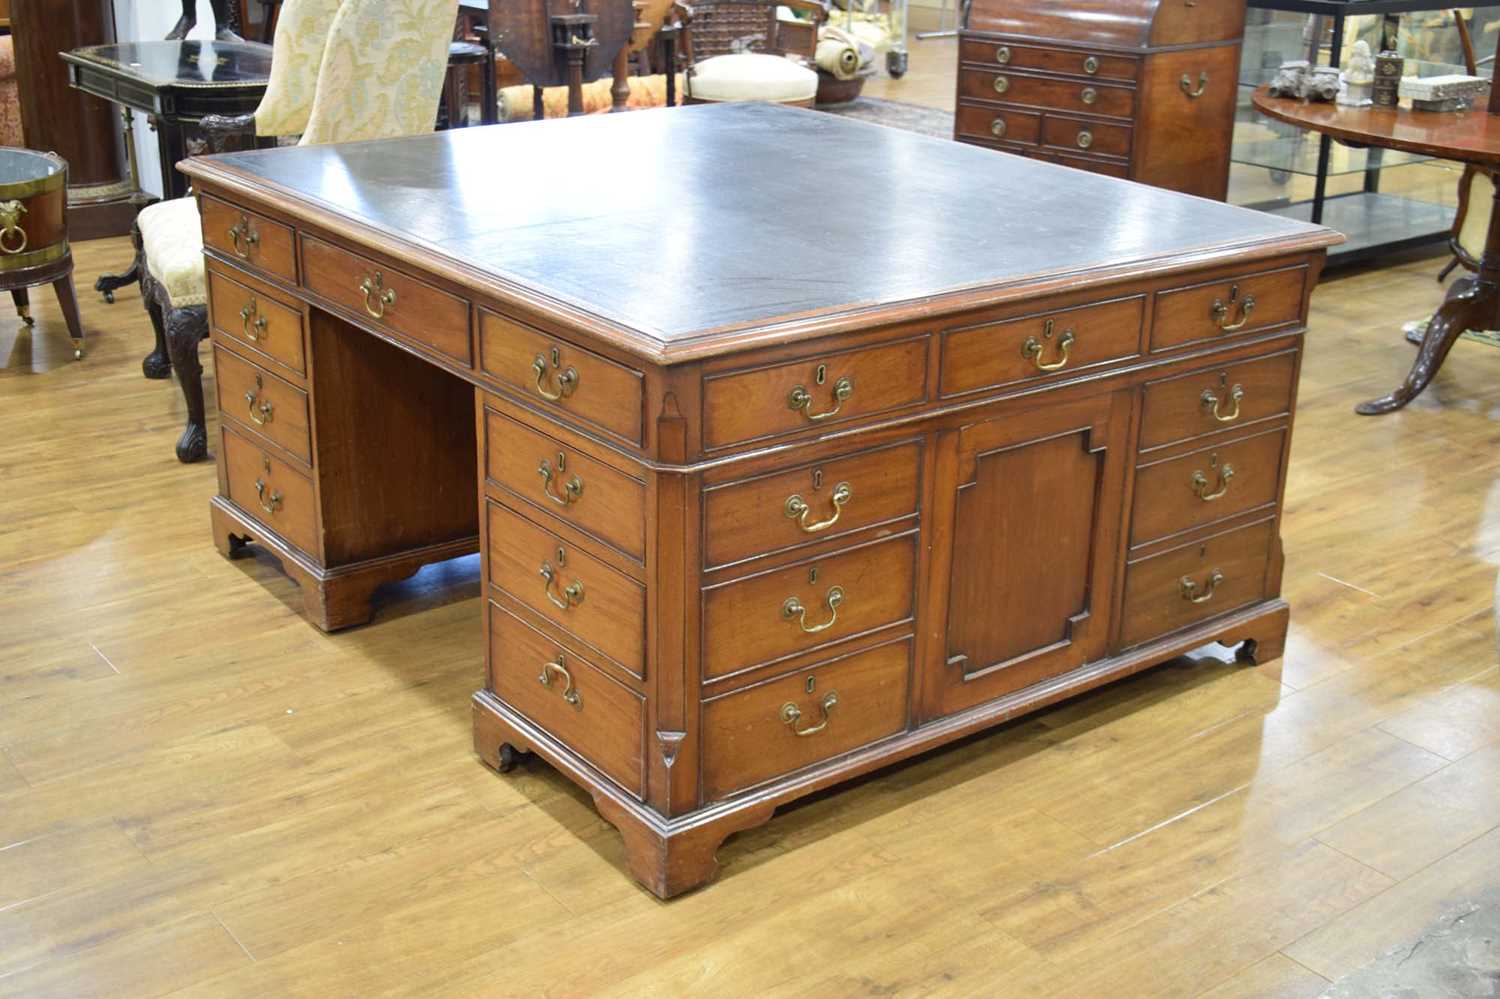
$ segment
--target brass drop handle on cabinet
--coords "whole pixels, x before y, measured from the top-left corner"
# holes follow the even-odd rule
[[[267,318],[263,316],[257,316],[258,310],[258,304],[256,299],[252,297],[241,309],[239,313],[242,320],[242,331],[245,338],[252,342],[259,343],[264,339],[268,324]]]
[[[833,389],[833,408],[817,413],[812,412],[813,396],[804,386],[798,385],[788,394],[788,407],[795,411],[800,411],[810,422],[817,422],[831,418],[840,412],[843,404],[851,397],[854,389],[851,378],[841,377],[835,383]]]
[[[1199,75],[1196,89],[1194,89],[1192,78],[1187,74],[1183,74],[1180,79],[1180,86],[1183,92],[1191,99],[1196,99],[1202,96],[1205,92],[1209,82],[1209,74],[1203,70]]]
[[[1086,74],[1093,75],[1097,73],[1100,67],[1098,59],[1093,56],[1087,56],[1083,62],[1083,69]]]
[[[383,318],[387,311],[396,304],[397,296],[394,288],[385,288],[383,284],[383,273],[377,270],[362,280],[359,287],[364,297],[364,306],[368,314],[377,319]]]
[[[798,724],[802,717],[802,710],[793,702],[787,702],[781,707],[780,716],[783,723],[798,737],[808,737],[818,734],[828,727],[831,719],[831,712],[840,702],[836,691],[831,691],[821,699],[822,720],[817,724],[807,728],[797,728]]]
[[[846,596],[841,586],[834,586],[828,592],[825,598],[825,604],[831,613],[829,619],[822,623],[809,626],[806,621],[806,608],[796,596],[789,597],[781,607],[781,618],[789,621],[795,618],[802,632],[806,634],[816,634],[833,627],[837,620],[838,608]]]
[[[1077,135],[1076,140],[1077,146],[1081,149],[1089,149],[1092,145],[1094,140],[1092,132],[1087,129],[1081,129]]]
[[[1037,370],[1044,372],[1060,370],[1068,364],[1071,348],[1076,342],[1075,332],[1071,329],[1065,330],[1057,343],[1058,359],[1051,362],[1043,362],[1041,358],[1044,351],[1044,340],[1050,340],[1054,332],[1054,320],[1048,319],[1045,323],[1041,340],[1032,335],[1026,339],[1021,348],[1022,357],[1031,361]]]
[[[997,117],[993,119],[990,128],[992,135],[997,138],[1003,138],[1006,132],[1007,128],[1005,120]]]
[[[242,214],[236,222],[229,228],[228,233],[235,255],[243,259],[248,259],[259,241],[259,236],[248,216]]]
[[[1233,466],[1226,463],[1218,471],[1218,487],[1214,492],[1209,492],[1209,481],[1207,476],[1202,470],[1195,470],[1190,481],[1190,485],[1195,495],[1201,500],[1207,502],[1216,500],[1226,495],[1229,489],[1230,481],[1236,473]]]
[[[549,367],[547,357],[538,354],[532,364],[536,390],[540,396],[550,401],[557,402],[571,395],[578,388],[579,376],[575,368],[570,367],[557,373],[555,377],[556,389],[549,389],[545,383]],[[551,368],[555,370],[560,367],[560,354],[555,348],[552,352]]]
[[[1009,46],[1000,46],[996,48],[995,57],[997,63],[1005,65],[1010,63],[1012,56],[1012,51]]]
[[[1215,299],[1211,309],[1211,315],[1220,330],[1224,332],[1235,332],[1246,326],[1256,305],[1256,301],[1253,295],[1247,294],[1241,300],[1238,285],[1233,285],[1227,303],[1222,299]],[[1240,318],[1238,322],[1230,323],[1229,320],[1238,303]]]
[[[1220,412],[1220,406],[1222,401],[1212,389],[1205,389],[1201,397],[1203,408],[1209,412],[1217,422],[1230,423],[1238,419],[1241,411],[1241,402],[1244,396],[1244,391],[1241,385],[1235,384],[1228,393],[1228,398],[1232,404],[1230,411],[1226,413]]]
[[[1224,576],[1219,570],[1215,569],[1210,574],[1206,583],[1200,592],[1198,584],[1188,576],[1182,576],[1179,582],[1181,597],[1194,604],[1202,604],[1211,600],[1217,587],[1224,581]]]
[[[994,91],[998,94],[1004,94],[1009,90],[1010,84],[1008,78],[1004,76],[996,76],[992,84]]]
[[[247,391],[245,395],[250,419],[256,424],[262,426],[272,421],[274,414],[274,404],[268,400],[259,400],[259,394],[263,389],[263,378],[258,373],[255,377],[255,387]]]
[[[284,495],[278,490],[273,490],[268,499],[265,493],[266,489],[266,484],[262,478],[256,478],[255,485],[260,507],[268,514],[275,514],[281,507]]]
[[[840,482],[835,487],[830,497],[834,512],[832,516],[826,519],[812,523],[807,520],[812,507],[797,493],[787,499],[784,508],[786,516],[797,520],[799,528],[804,532],[810,534],[819,532],[833,526],[839,519],[845,506],[852,497],[852,490],[847,482]]]
[[[581,478],[576,474],[564,486],[561,494],[553,492],[551,484],[555,473],[560,479],[565,470],[565,456],[559,451],[556,460],[556,473],[549,459],[542,459],[537,470],[543,481],[543,491],[548,498],[558,505],[565,507],[579,500],[583,489]]]
[[[544,561],[540,569],[540,575],[544,580],[544,594],[551,603],[558,608],[565,611],[583,602],[584,598],[584,587],[581,580],[576,580],[563,589],[561,598],[553,593],[553,585],[559,575],[550,562]]]
[[[1083,103],[1090,106],[1096,104],[1098,100],[1098,92],[1096,88],[1092,87],[1084,87],[1081,92],[1080,97]]]
[[[556,660],[543,663],[538,679],[541,685],[550,689],[552,684],[552,676],[554,672],[562,678],[564,685],[562,696],[564,700],[578,710],[582,710],[581,697],[575,687],[572,676],[565,663],[565,656],[559,652]]]

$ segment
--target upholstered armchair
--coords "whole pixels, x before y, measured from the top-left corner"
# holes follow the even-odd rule
[[[690,6],[679,3],[675,10],[681,30],[683,55],[687,63],[685,103],[760,101],[812,106],[819,83],[814,64],[818,26],[826,19],[826,8],[811,0],[700,0]],[[812,21],[785,20],[777,16],[779,7],[810,14]]]
[[[255,137],[301,134],[301,145],[392,137],[431,131],[434,124],[458,0],[285,0],[276,26],[271,77],[263,102],[251,117]],[[208,334],[206,277],[203,264],[201,223],[195,198],[189,197],[155,204],[142,211],[137,220],[142,296],[156,334],[156,347],[142,364],[147,377],[165,378],[175,368],[186,401],[187,424],[175,447],[178,459],[188,463],[206,457],[208,447],[198,345]],[[248,123],[231,119],[209,123],[211,133],[225,134]]]

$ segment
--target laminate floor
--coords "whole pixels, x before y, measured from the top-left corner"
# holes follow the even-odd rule
[[[209,542],[213,465],[179,466],[171,451],[184,414],[176,387],[139,376],[150,330],[134,290],[107,307],[88,289],[96,275],[129,262],[124,238],[75,246],[90,356],[76,364],[51,294],[33,295],[38,328],[24,333],[0,310],[0,996],[864,996],[1308,996],[1418,934],[1455,903],[1500,885],[1500,672],[1494,616],[1500,521],[1500,349],[1461,341],[1431,389],[1405,412],[1370,420],[1351,407],[1394,386],[1413,357],[1398,325],[1438,303],[1437,260],[1411,259],[1335,275],[1315,292],[1287,499],[1285,592],[1293,611],[1286,657],[1252,669],[1210,652],[1165,666],[797,805],[725,845],[719,882],[667,905],[638,889],[624,872],[620,839],[573,786],[538,762],[497,778],[471,755],[468,696],[482,681],[478,567],[473,558],[433,568],[390,590],[373,625],[327,637],[299,618],[297,590],[267,557],[225,562]]]

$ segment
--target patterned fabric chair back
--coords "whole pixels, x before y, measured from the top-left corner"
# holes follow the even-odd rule
[[[319,69],[331,27],[342,0],[283,0],[277,21],[273,44],[272,65],[267,89],[255,114],[256,133],[261,136],[290,136],[302,134],[307,127],[313,105]]]
[[[322,58],[310,119],[300,144],[314,144],[394,137],[433,131],[459,0],[344,0],[335,15]]]

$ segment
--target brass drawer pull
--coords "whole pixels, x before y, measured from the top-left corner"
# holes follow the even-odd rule
[[[239,313],[242,320],[242,330],[244,338],[255,343],[261,342],[266,334],[268,323],[267,317],[257,315],[258,311],[258,302],[253,296],[241,309]]]
[[[1201,397],[1203,408],[1209,412],[1216,421],[1223,423],[1231,423],[1239,418],[1241,410],[1241,402],[1244,396],[1244,391],[1241,385],[1235,384],[1227,395],[1232,404],[1232,409],[1227,413],[1220,412],[1221,401],[1212,389],[1205,389]]]
[[[584,587],[581,581],[577,580],[563,589],[561,598],[553,593],[553,585],[559,575],[550,562],[543,561],[539,574],[544,580],[544,594],[551,603],[558,608],[565,611],[583,602],[584,598]]]
[[[248,259],[259,241],[259,235],[248,216],[242,213],[237,222],[229,228],[228,233],[235,255],[243,259]]]
[[[283,495],[279,490],[273,490],[268,499],[265,494],[266,484],[263,479],[258,478],[254,481],[260,507],[268,514],[274,514],[282,507]]]
[[[996,49],[995,56],[996,61],[1003,65],[1009,64],[1012,57],[1012,51],[1009,46],[1001,46]]]
[[[1231,287],[1227,304],[1223,299],[1215,299],[1211,309],[1211,315],[1219,329],[1224,332],[1235,332],[1245,327],[1249,321],[1252,312],[1256,306],[1256,301],[1253,295],[1247,294],[1240,300],[1238,284]],[[1239,321],[1231,324],[1229,320],[1238,302],[1240,317]]]
[[[363,279],[359,285],[364,297],[364,306],[368,314],[377,319],[382,319],[388,310],[396,304],[397,296],[394,288],[384,288],[383,283],[383,273],[377,270],[370,276]]]
[[[541,685],[550,689],[554,671],[564,680],[564,688],[562,694],[564,700],[578,710],[582,710],[581,697],[575,687],[572,675],[566,666],[564,654],[559,653],[556,660],[543,663],[538,679]]]
[[[1069,362],[1071,348],[1076,341],[1075,332],[1071,329],[1065,330],[1057,344],[1058,352],[1058,360],[1044,363],[1041,358],[1044,351],[1043,340],[1049,340],[1053,335],[1055,325],[1054,320],[1049,319],[1045,322],[1042,339],[1032,336],[1027,338],[1021,348],[1021,356],[1031,361],[1038,371],[1049,372],[1063,369]]]
[[[1217,587],[1224,581],[1224,576],[1219,570],[1215,569],[1211,573],[1203,589],[1200,593],[1198,584],[1188,576],[1180,577],[1180,592],[1183,599],[1195,604],[1202,604],[1211,600]]]
[[[1090,130],[1085,129],[1080,130],[1076,138],[1076,143],[1080,149],[1089,149],[1093,143],[1093,135]]]
[[[1100,67],[1098,59],[1092,56],[1084,58],[1083,64],[1083,68],[1086,74],[1093,75],[1097,73]]]
[[[1080,95],[1083,104],[1091,106],[1098,102],[1098,91],[1092,87],[1084,87]]]
[[[809,421],[816,422],[828,419],[837,415],[841,410],[843,403],[852,396],[853,386],[851,379],[847,377],[841,377],[836,382],[833,389],[834,405],[832,409],[817,413],[811,411],[813,397],[804,386],[798,385],[788,395],[788,405],[790,409],[801,412]]]
[[[552,483],[554,472],[552,465],[547,459],[542,459],[537,470],[543,481],[543,491],[548,498],[558,505],[565,507],[579,500],[583,487],[582,479],[576,474],[563,487],[563,491],[560,495],[552,491]],[[560,477],[565,472],[565,456],[559,451],[556,460],[556,475]]]
[[[821,700],[822,719],[818,724],[808,728],[799,729],[797,726],[802,717],[802,712],[794,702],[787,702],[781,707],[780,716],[783,723],[798,737],[806,737],[816,735],[828,727],[831,719],[831,712],[840,702],[836,691],[831,691]]]
[[[1180,86],[1183,92],[1191,99],[1196,99],[1202,96],[1205,92],[1209,82],[1209,76],[1206,70],[1199,74],[1196,91],[1193,86],[1193,82],[1188,74],[1183,74],[1180,80]]]
[[[806,621],[806,608],[797,597],[788,597],[781,608],[781,617],[785,620],[797,619],[801,631],[807,634],[816,634],[833,627],[837,620],[838,608],[846,596],[841,586],[834,586],[829,590],[825,599],[825,604],[831,613],[828,620],[820,624],[809,626]]]
[[[993,89],[998,94],[1005,94],[1011,85],[1007,77],[1001,76],[996,76],[993,82]]]
[[[1000,118],[995,118],[992,122],[990,128],[992,135],[997,138],[1001,138],[1005,135],[1007,127],[1006,122]]]
[[[1234,467],[1226,463],[1219,469],[1218,478],[1218,488],[1212,492],[1208,492],[1209,482],[1207,475],[1202,470],[1196,470],[1191,477],[1190,484],[1195,495],[1201,500],[1207,502],[1216,500],[1226,495],[1229,489],[1229,484],[1235,473]]]
[[[535,379],[535,388],[539,395],[550,401],[557,402],[571,395],[578,388],[579,376],[575,368],[571,366],[557,374],[555,379],[557,387],[554,391],[548,388],[545,383],[549,365],[545,356],[539,354],[534,360],[532,367]],[[554,370],[559,367],[559,353],[554,349],[551,366]]]
[[[259,394],[263,389],[263,379],[259,373],[255,377],[255,387],[246,392],[245,397],[250,419],[256,424],[262,426],[272,421],[274,413],[274,404],[268,400],[259,400]]]
[[[784,507],[786,516],[797,520],[799,528],[804,532],[810,534],[822,531],[834,525],[840,518],[843,508],[852,497],[852,490],[847,482],[840,482],[835,487],[830,497],[834,511],[832,516],[824,520],[809,524],[807,518],[811,510],[810,505],[797,493],[787,499]]]

